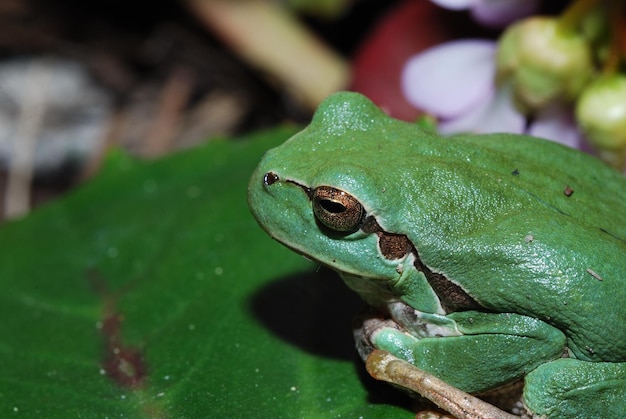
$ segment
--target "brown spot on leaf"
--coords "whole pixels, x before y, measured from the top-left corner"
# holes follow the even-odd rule
[[[122,340],[122,333],[123,315],[116,310],[118,296],[109,292],[105,282],[95,270],[86,273],[95,291],[100,295],[103,301],[103,312],[101,324],[99,328],[103,342],[103,349],[102,368],[107,376],[121,387],[133,389],[142,386],[147,376],[147,369],[141,349],[137,347],[129,345]]]
[[[119,385],[128,388],[134,388],[140,386],[146,378],[147,372],[146,366],[140,349],[124,344],[121,340],[121,327],[123,319],[121,315],[117,313],[113,313],[104,319],[101,331],[104,342],[104,351],[103,368],[107,376]]]

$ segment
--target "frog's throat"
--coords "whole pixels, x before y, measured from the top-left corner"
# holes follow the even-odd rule
[[[414,257],[413,264],[416,270],[422,273],[426,278],[431,287],[438,297],[445,311],[449,312],[461,310],[478,309],[482,307],[458,285],[450,280],[444,274],[434,272],[422,262],[416,248],[406,235],[385,232],[372,216],[367,216],[362,228],[364,232],[377,234],[379,246],[382,256],[389,260],[396,260],[404,257],[411,253]]]

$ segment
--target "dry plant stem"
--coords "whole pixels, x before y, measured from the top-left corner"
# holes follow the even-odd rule
[[[328,94],[346,87],[349,79],[349,69],[347,63],[337,54],[312,35],[278,2],[259,0],[187,0],[187,3],[201,21],[244,59],[252,65],[273,76],[286,87],[310,109],[314,109]]]
[[[80,174],[80,181],[83,181],[92,177],[99,171],[105,158],[107,151],[113,147],[120,145],[118,140],[121,136],[126,119],[126,115],[124,111],[116,110],[111,115],[108,120],[106,129],[102,139],[99,141],[99,145],[95,152],[91,154],[85,163]]]
[[[625,14],[626,8],[622,1],[615,1],[610,4],[609,21],[611,28],[611,42],[608,56],[603,65],[602,72],[607,75],[618,73],[621,62],[626,58],[626,16]]]
[[[519,417],[505,412],[490,404],[458,389],[405,361],[397,358],[385,351],[376,350],[367,357],[366,367],[370,375],[379,380],[387,381],[411,390],[430,400],[442,409],[452,414],[459,419],[519,419]]]
[[[37,141],[45,114],[45,99],[49,77],[45,69],[45,65],[41,63],[34,63],[26,70],[30,73],[28,79],[32,81],[23,95],[23,99],[19,105],[19,113],[16,131],[13,138],[13,147],[10,160],[5,199],[5,218],[14,218],[26,214],[30,208],[30,201],[31,187],[34,169],[34,158]]]
[[[163,155],[172,149],[179,130],[179,123],[182,117],[185,107],[189,101],[191,95],[194,82],[190,72],[183,68],[178,68],[173,73],[162,90],[160,96],[156,116],[148,135],[145,139],[143,154],[150,157],[155,157]]]
[[[574,0],[570,6],[568,6],[559,19],[559,27],[566,32],[575,31],[584,17],[602,1],[600,0]]]
[[[218,92],[212,92],[204,97],[189,110],[184,114],[184,119],[181,123],[181,131],[177,139],[176,148],[184,148],[207,140],[205,139],[220,136],[228,136],[233,133],[249,108],[247,101],[239,95],[228,92]]]

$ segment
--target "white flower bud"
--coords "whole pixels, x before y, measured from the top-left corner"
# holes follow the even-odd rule
[[[509,81],[513,88],[515,97],[524,111],[531,112],[541,109],[553,102],[574,100],[587,82],[593,70],[592,58],[589,46],[582,36],[560,26],[557,18],[543,17],[533,17],[519,22],[509,27],[500,39],[497,57],[497,77],[500,82]]]
[[[626,75],[622,74],[603,75],[591,83],[582,92],[576,104],[576,117],[580,126],[590,142],[600,153],[603,158],[613,165],[619,167],[623,164],[623,160],[626,156]]]

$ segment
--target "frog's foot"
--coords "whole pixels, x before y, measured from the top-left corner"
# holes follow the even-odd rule
[[[541,365],[526,376],[526,385],[524,389],[524,400],[527,406],[534,414],[543,418],[581,417],[590,418],[611,418],[624,417],[626,402],[626,363],[598,362],[590,362],[569,358],[563,358]]]
[[[355,317],[353,324],[353,333],[357,350],[364,362],[366,361],[370,353],[377,349],[373,343],[373,338],[376,333],[383,329],[401,330],[399,325],[379,312],[369,310]]]

